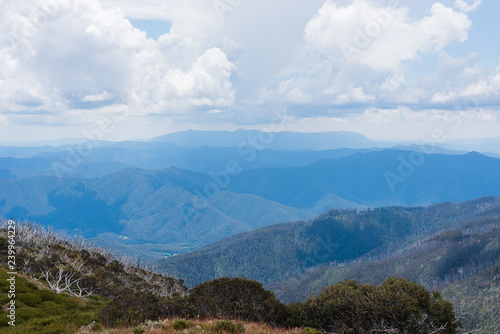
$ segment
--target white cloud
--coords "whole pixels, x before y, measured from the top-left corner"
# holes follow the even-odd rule
[[[430,100],[431,103],[440,104],[453,104],[457,105],[468,104],[478,105],[497,102],[500,98],[500,67],[496,67],[496,71],[488,71],[480,68],[473,63],[477,59],[477,55],[472,55],[468,58],[458,59],[454,59],[445,53],[440,58],[438,65],[441,77],[435,80],[440,87],[438,91],[433,94]]]
[[[299,88],[295,87],[297,88],[293,88],[287,95],[287,100],[293,103],[302,104],[310,102],[310,98]]]
[[[446,91],[433,97],[445,87],[465,87],[485,75],[484,70],[474,65],[478,55],[472,55],[465,59],[456,59],[451,57],[443,50],[454,42],[464,42],[467,38],[472,22],[464,11],[455,9],[436,2],[420,17],[413,15],[408,7],[401,5],[384,5],[368,0],[355,0],[345,5],[340,5],[328,0],[323,5],[315,16],[309,20],[304,29],[305,52],[303,57],[285,70],[283,78],[267,88],[266,95],[272,100],[271,90],[280,95],[284,90],[295,93],[285,95],[288,102],[294,103],[307,100],[314,104],[328,108],[329,104],[348,105],[352,103],[390,105],[423,104],[422,109],[431,102],[448,100]],[[437,74],[431,78],[407,81],[407,66],[412,62],[419,62],[424,58],[438,58]]]
[[[366,0],[354,0],[352,4],[341,7],[328,0],[314,18],[306,25],[304,39],[312,50],[336,59],[367,66],[376,71],[399,71],[403,61],[416,59],[421,53],[438,52],[448,45],[455,41],[464,41],[471,26],[471,22],[466,15],[440,3],[435,3],[430,10],[430,14],[418,20],[411,19],[406,7],[386,7],[376,5]]]
[[[381,89],[384,91],[388,91],[393,92],[403,85],[406,82],[403,74],[401,73],[394,73],[396,74],[389,75],[383,83],[382,82]]]
[[[99,94],[88,95],[81,97],[81,101],[86,102],[98,102],[107,101],[112,99],[113,95],[109,93],[106,91],[103,92]]]
[[[173,106],[176,113],[198,111],[208,107],[229,107],[234,101],[234,93],[230,77],[236,67],[219,48],[214,47],[213,41],[208,41],[199,36],[186,35],[174,27],[169,34],[161,36],[158,41],[147,38],[146,33],[133,27],[119,7],[103,8],[98,0],[74,0],[42,1],[28,0],[21,3],[9,0],[0,14],[0,108],[4,110],[19,111],[25,110],[63,113],[67,110],[85,107],[85,103],[100,102],[112,104],[140,102],[142,107],[137,109],[146,112],[169,113],[174,111],[164,109]],[[140,90],[143,94],[141,99],[134,98]]]
[[[189,71],[185,72],[180,69],[169,69],[160,82],[160,90],[161,98],[170,98],[189,99],[193,105],[203,105],[227,107],[233,103],[235,98],[230,81],[230,76],[234,66],[220,49],[213,48],[208,50],[195,61],[191,66]]]
[[[334,101],[334,103],[338,104],[355,103],[362,103],[374,100],[376,97],[373,95],[365,94],[362,87],[358,87],[354,88],[353,89],[352,84],[349,88],[347,93],[343,94],[339,94]],[[327,90],[325,93],[329,93],[331,92]]]
[[[475,10],[481,5],[482,1],[483,0],[473,0],[472,3],[467,2],[462,0],[456,0],[455,2],[455,6],[464,12],[469,12]]]

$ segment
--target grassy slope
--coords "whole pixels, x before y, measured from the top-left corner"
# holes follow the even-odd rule
[[[0,270],[0,305],[4,305],[4,309],[0,310],[0,333],[75,333],[80,326],[88,325],[98,320],[98,313],[108,302],[108,298],[97,296],[93,296],[84,299],[75,297],[65,293],[58,294],[46,288],[39,282],[21,275],[16,275],[16,295],[15,299],[16,307],[16,326],[14,327],[8,325],[7,311],[5,306],[10,300],[7,295],[9,288],[7,280],[9,276],[6,269],[3,266]]]
[[[216,319],[198,320],[167,319],[159,321],[149,321],[136,327],[104,328],[99,324],[99,313],[105,305],[109,302],[108,298],[97,296],[86,298],[78,298],[66,293],[58,294],[48,289],[41,283],[28,277],[18,274],[16,278],[16,327],[7,325],[7,310],[0,310],[0,332],[5,334],[16,333],[24,334],[29,333],[43,334],[90,333],[123,334],[144,333],[142,330],[148,333],[200,333],[229,332],[240,333],[239,328],[244,328],[244,333],[251,334],[281,333],[286,334],[301,334],[305,331],[301,328],[293,329],[281,329],[263,324],[244,321],[237,322],[223,321]],[[5,267],[0,267],[0,305],[5,305],[11,300],[6,296],[9,288],[6,278],[10,277]]]

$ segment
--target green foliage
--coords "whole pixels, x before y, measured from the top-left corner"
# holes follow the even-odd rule
[[[464,314],[461,320],[465,331],[480,330],[479,333],[500,333],[500,306],[498,302],[500,298],[500,260],[496,265],[491,268],[481,271],[478,275],[452,284],[446,287],[441,291],[443,296],[452,302],[456,309],[461,310]]]
[[[304,330],[304,334],[321,334],[324,333],[320,330],[315,328],[308,327],[305,327]]]
[[[274,324],[280,324],[284,322],[288,316],[286,308],[282,303],[278,301],[272,292],[264,289],[260,283],[242,278],[223,278],[201,284],[195,287],[188,298],[195,309],[196,307],[201,317],[221,317]]]
[[[160,297],[153,294],[142,291],[127,291],[122,295],[113,299],[102,311],[100,315],[100,319],[105,326],[115,327],[118,326],[136,326],[148,320],[154,320],[176,316],[183,317],[190,317],[197,313],[196,309],[189,304],[187,297],[176,295],[169,297]]]
[[[361,285],[356,282],[348,280],[327,287],[318,295],[310,298],[302,304],[295,304],[291,312],[294,317],[292,325],[300,325],[338,333],[370,333],[392,329],[396,329],[402,333],[427,333],[446,325],[446,334],[455,334],[460,324],[456,323],[452,305],[436,293],[431,294],[420,285],[403,279],[390,278],[378,287],[371,285]]]
[[[423,208],[395,207],[380,208],[363,211],[349,210],[332,210],[320,215],[311,221],[301,221],[274,225],[231,237],[199,249],[194,252],[168,258],[162,261],[162,269],[183,278],[188,286],[226,276],[231,277],[243,277],[269,284],[295,276],[321,264],[359,262],[387,255],[412,243],[430,238],[444,230],[455,229],[462,225],[484,223],[488,221],[492,224],[500,218],[499,199],[491,197],[458,204],[448,202]],[[463,240],[464,248],[467,241],[460,231],[455,231],[441,239],[448,244],[453,244]],[[475,262],[481,261],[484,257],[480,250],[470,246],[477,256]],[[450,267],[443,266],[439,275],[444,279]],[[456,266],[461,263],[457,255]],[[488,252],[487,257],[496,255]],[[450,259],[443,261],[451,264]],[[388,276],[380,278],[378,283]]]
[[[104,308],[101,312],[100,319],[104,325],[112,327],[117,326],[136,326],[146,321],[146,320],[159,319],[162,315],[162,307],[161,298],[149,293],[132,291],[126,291],[124,295],[113,299],[111,303]]]
[[[194,326],[194,323],[190,321],[182,319],[175,319],[173,323],[173,326],[175,330],[177,330],[182,331],[182,330],[190,328]]]
[[[141,326],[137,327],[136,326],[133,330],[133,333],[136,334],[142,334],[146,332],[144,328]]]
[[[231,321],[227,320],[224,320],[220,321],[216,321],[216,322],[212,327],[212,331],[216,333],[220,333],[224,332],[227,333],[236,334],[243,333],[245,329],[244,328],[243,324],[239,323],[235,324]]]
[[[98,322],[94,322],[91,326],[91,330],[94,331],[102,331],[103,329],[103,328],[102,324]]]
[[[6,311],[0,310],[0,332],[5,333],[74,333],[78,327],[91,324],[93,321],[98,320],[98,314],[103,307],[109,302],[107,298],[96,296],[85,301],[66,294],[58,294],[52,291],[40,288],[19,274],[16,278],[16,327],[9,326]],[[6,280],[9,276],[6,269],[0,268],[0,291],[2,291],[0,301],[3,305],[9,300],[4,292],[8,291],[9,287]]]

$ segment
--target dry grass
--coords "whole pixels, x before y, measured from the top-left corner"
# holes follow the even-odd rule
[[[137,334],[141,333],[150,334],[178,333],[195,334],[207,333],[254,334],[266,334],[270,333],[291,334],[304,334],[304,330],[300,328],[291,329],[277,328],[268,325],[243,321],[230,321],[235,325],[241,324],[240,327],[244,331],[237,331],[217,330],[216,323],[222,320],[217,319],[197,320],[186,320],[175,318],[171,319],[166,319],[162,321],[149,321],[139,326],[132,328],[126,328],[102,329],[97,330],[87,326],[80,329],[79,334],[86,334],[94,333],[107,334]]]

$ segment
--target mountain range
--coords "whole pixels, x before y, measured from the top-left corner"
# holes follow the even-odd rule
[[[323,159],[303,167],[243,169],[236,161],[225,162],[227,168],[206,174],[173,167],[153,170],[127,169],[96,178],[42,176],[0,179],[0,214],[5,217],[27,219],[89,238],[95,238],[125,251],[156,257],[185,252],[234,234],[277,223],[311,218],[316,214],[330,209],[357,208],[394,205],[417,206],[449,201],[458,202],[486,196],[500,195],[500,160],[475,153],[460,155],[426,154],[414,151],[383,150],[356,153],[345,156],[341,150],[337,159]]]
[[[46,146],[0,147],[0,215],[5,218],[26,219],[72,236],[81,236],[95,243],[156,264],[163,273],[181,278],[190,286],[225,276],[236,277],[242,276],[262,282],[284,302],[302,301],[311,293],[320,291],[323,286],[348,278],[364,283],[378,284],[393,275],[416,281],[429,289],[437,289],[472,316],[466,320],[467,328],[494,332],[500,329],[494,325],[500,309],[482,302],[499,294],[498,276],[500,252],[499,244],[500,197],[500,159],[494,154],[463,150],[463,146],[377,143],[359,134],[344,132],[316,133],[268,133],[250,130],[232,131],[189,131],[166,135],[146,141],[109,142],[72,140],[42,143]],[[475,145],[489,144],[489,151],[494,153],[494,139],[471,142]]]

